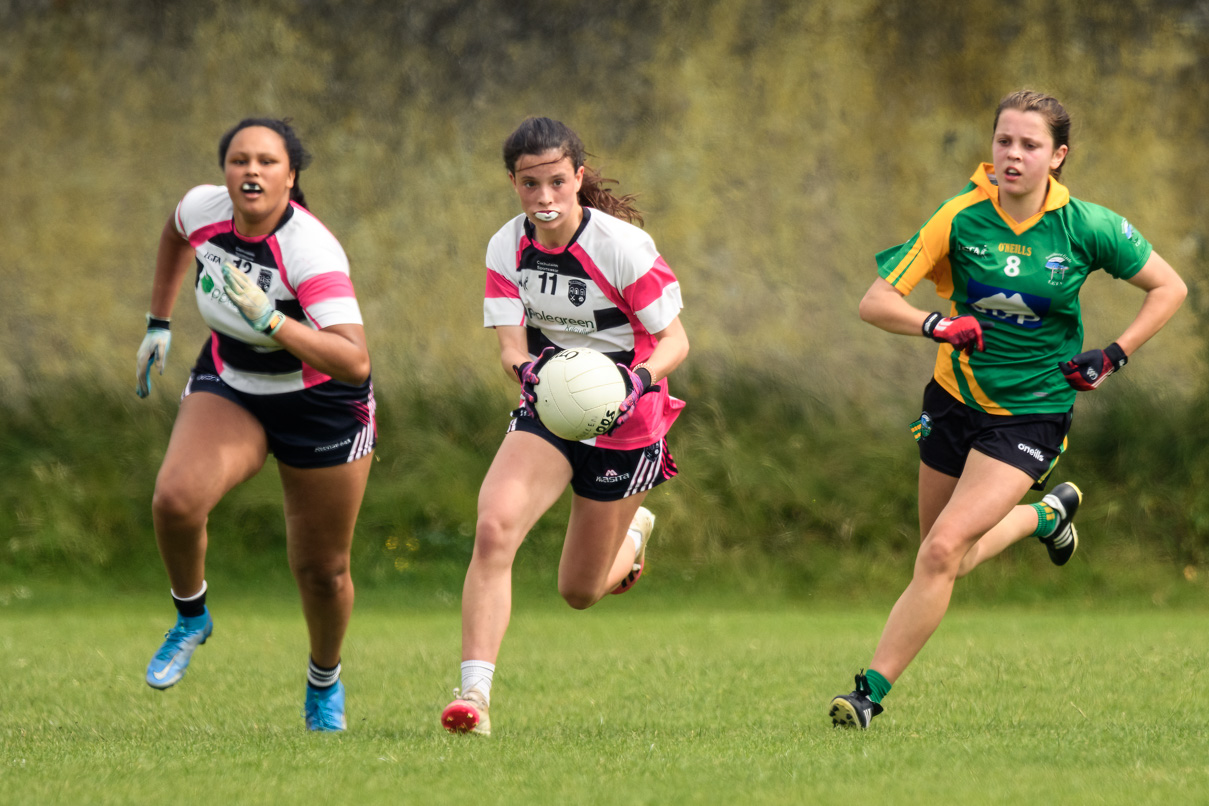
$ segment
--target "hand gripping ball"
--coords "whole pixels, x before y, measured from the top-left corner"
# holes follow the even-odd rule
[[[540,421],[554,434],[565,439],[579,441],[604,434],[611,428],[618,415],[618,407],[627,394],[626,383],[614,361],[600,352],[586,348],[565,349],[552,356],[538,372],[539,382],[534,388],[537,398],[534,405]]]

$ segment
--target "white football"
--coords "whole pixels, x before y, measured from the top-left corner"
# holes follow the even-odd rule
[[[537,397],[535,408],[542,423],[554,434],[565,439],[578,441],[605,434],[619,415],[618,407],[627,394],[626,384],[615,362],[600,352],[584,348],[563,350],[553,355],[538,372],[539,382],[534,388]]]

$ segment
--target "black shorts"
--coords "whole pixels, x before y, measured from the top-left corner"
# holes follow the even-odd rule
[[[370,454],[376,443],[375,404],[371,379],[356,387],[333,379],[300,391],[266,395],[250,394],[235,389],[218,377],[208,340],[192,370],[181,399],[195,392],[208,392],[232,401],[252,414],[265,431],[269,448],[280,463],[299,468],[331,467],[354,461]]]
[[[558,449],[570,464],[573,472],[571,483],[573,491],[581,497],[598,501],[610,501],[619,500],[650,489],[677,475],[677,467],[668,447],[666,437],[651,445],[636,449],[615,449],[595,447],[579,442],[560,438],[552,433],[533,417],[521,415],[513,417],[507,432],[519,431],[537,435]]]
[[[959,478],[971,449],[1018,468],[1035,480],[1034,489],[1043,490],[1049,474],[1066,448],[1066,437],[1072,422],[1073,412],[1017,415],[995,415],[975,410],[954,397],[933,379],[926,387],[923,398],[923,412],[916,427],[921,461],[932,469]]]

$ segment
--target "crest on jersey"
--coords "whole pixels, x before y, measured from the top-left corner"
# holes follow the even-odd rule
[[[261,269],[257,279],[257,286],[267,294],[271,283],[272,275],[267,269]]]
[[[568,283],[568,289],[567,293],[569,301],[576,307],[580,306],[586,302],[587,292],[587,285],[583,281],[576,279],[571,279]]]
[[[1045,263],[1045,269],[1049,271],[1050,275],[1048,281],[1049,285],[1059,286],[1065,279],[1065,274],[1070,268],[1070,258],[1064,254],[1058,253],[1054,253],[1047,257]]]

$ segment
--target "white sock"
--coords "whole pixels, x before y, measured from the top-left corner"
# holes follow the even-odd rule
[[[483,693],[489,703],[495,665],[485,661],[470,660],[461,662],[462,690],[463,694],[473,688]]]
[[[176,594],[174,590],[170,587],[170,593],[173,598],[183,602],[193,601],[199,598],[205,594],[207,590],[207,583],[205,579],[203,579],[203,583],[201,589],[196,593],[187,597],[182,597]]]
[[[635,552],[636,556],[641,550],[643,537],[642,532],[635,528],[632,527],[628,529],[627,534],[633,542],[635,546]]]
[[[309,658],[307,675],[308,683],[315,688],[325,689],[331,687],[339,680],[342,666],[339,661],[335,667],[330,669],[318,666],[313,658]]]

